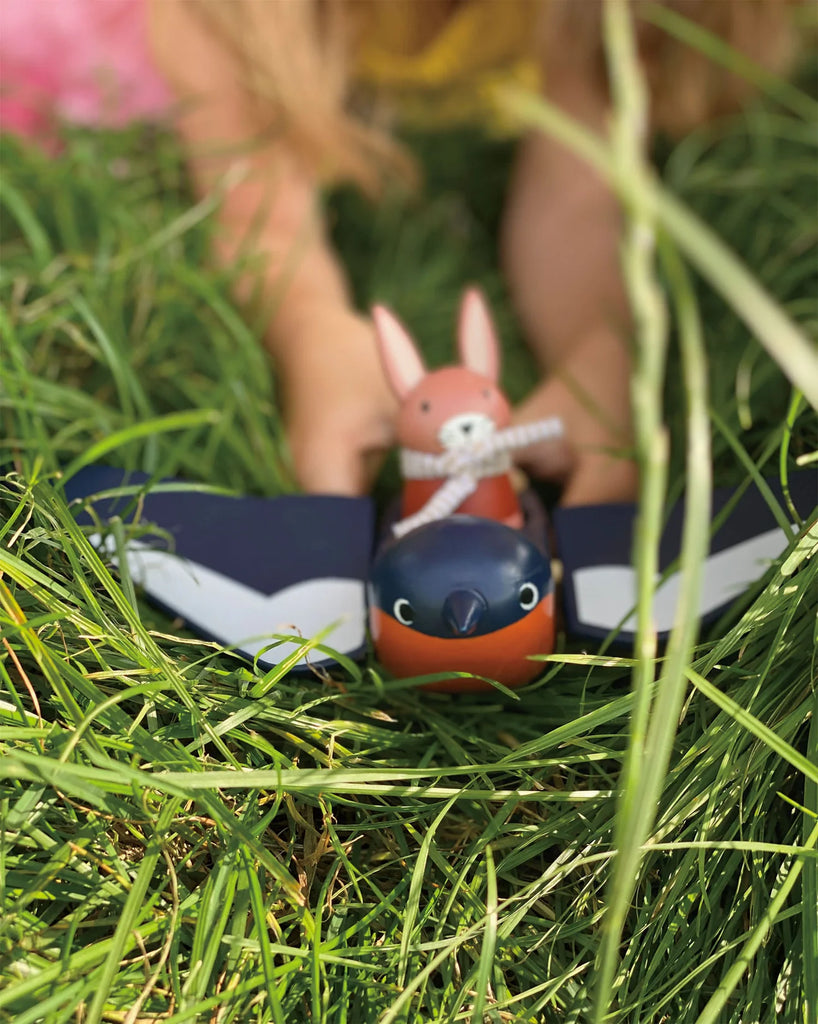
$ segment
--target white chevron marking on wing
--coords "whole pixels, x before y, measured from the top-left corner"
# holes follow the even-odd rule
[[[212,569],[169,552],[153,549],[141,542],[131,542],[126,550],[131,577],[152,596],[203,631],[228,646],[235,646],[253,657],[269,643],[269,636],[278,633],[297,635],[308,639],[337,623],[322,641],[342,652],[352,652],[363,646],[365,639],[365,584],[360,580],[331,577],[317,578],[292,585],[272,595],[265,595]],[[297,643],[287,641],[267,652],[261,661],[266,664],[276,664],[297,649]],[[116,550],[112,537],[103,542],[100,534],[94,534],[88,539],[116,562]],[[319,651],[308,659],[314,664],[323,658]],[[304,665],[307,659],[303,657],[297,664]]]
[[[775,528],[711,555],[705,561],[702,583],[701,615],[705,615],[732,601],[761,576],[769,562],[780,556],[789,544],[789,539],[781,528]],[[628,565],[599,565],[577,569],[573,575],[578,619],[583,625],[606,630],[615,629],[626,613],[635,606],[637,589],[635,570]],[[666,579],[657,589],[654,599],[654,626],[660,633],[672,629],[682,575],[677,572]],[[632,613],[621,627],[623,631],[632,632],[636,630],[636,616]]]

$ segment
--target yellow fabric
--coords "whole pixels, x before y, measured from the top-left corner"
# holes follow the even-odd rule
[[[541,79],[535,53],[537,20],[543,0],[377,0],[359,5],[361,35],[357,51],[356,80],[394,99],[402,118],[430,126],[464,120],[479,120],[493,130],[507,130],[512,127],[501,122],[489,99],[492,83],[512,80],[536,90]]]

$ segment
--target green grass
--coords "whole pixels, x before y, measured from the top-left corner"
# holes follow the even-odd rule
[[[447,697],[383,676],[374,662],[344,668],[332,680],[261,673],[181,630],[110,573],[77,527],[61,493],[58,470],[89,457],[243,491],[275,495],[290,488],[270,374],[256,338],[229,301],[231,278],[206,263],[212,207],[194,204],[172,139],[135,129],[120,134],[70,131],[56,161],[4,139],[0,343],[0,721],[0,1020],[26,1022],[257,1022],[517,1021],[682,1024],[810,1023],[818,1010],[818,740],[816,680],[818,537],[806,529],[745,599],[690,649],[683,630],[665,654],[642,644],[633,660],[581,649],[564,639],[538,681],[515,696]],[[719,265],[710,283],[685,271],[676,253],[685,247],[642,194],[625,198],[635,220],[655,229],[663,260],[627,264],[637,298],[663,278],[669,291],[667,368],[649,362],[639,341],[639,387],[669,429],[669,452],[647,474],[639,557],[649,566],[663,473],[672,497],[712,466],[714,483],[737,483],[806,465],[818,446],[816,417],[777,369],[776,337],[766,349],[724,298]],[[375,297],[393,302],[427,346],[432,362],[447,359],[457,296],[465,280],[480,280],[494,301],[509,348],[505,381],[514,396],[524,393],[533,372],[508,307],[494,259],[494,240],[511,149],[464,132],[452,138],[411,140],[427,168],[427,192],[374,210],[348,193],[329,198],[333,228],[362,307]],[[745,261],[777,311],[814,343],[818,334],[814,126],[768,102],[660,153],[665,188]],[[707,358],[710,459],[688,449],[703,421],[695,401],[699,328]],[[624,127],[610,166],[630,152],[628,62],[617,50],[625,93],[619,107]],[[685,547],[693,570],[700,534]],[[661,326],[647,303],[647,334]]]

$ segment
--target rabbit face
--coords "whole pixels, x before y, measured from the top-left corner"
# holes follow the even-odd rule
[[[389,310],[377,305],[373,310],[377,342],[385,374],[401,404],[397,422],[398,440],[404,447],[431,453],[439,453],[489,438],[495,430],[510,425],[512,410],[497,386],[500,365],[499,345],[485,300],[477,289],[469,289],[463,294],[458,323],[458,346],[461,364],[429,373],[414,342],[405,328]]]
[[[439,453],[466,445],[474,441],[488,438],[498,429],[502,429],[510,424],[511,412],[508,402],[494,384],[487,378],[460,365],[441,369],[427,375],[405,398],[398,415],[397,433],[400,444],[414,450]]]

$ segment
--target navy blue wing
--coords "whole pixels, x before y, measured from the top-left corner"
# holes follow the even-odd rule
[[[633,539],[637,508],[631,504],[556,509],[553,515],[557,547],[563,566],[563,602],[568,633],[600,640],[619,627],[618,640],[630,643],[634,635],[635,574],[632,568]],[[725,516],[712,536],[709,555],[704,568],[704,582],[700,612],[705,623],[716,619],[763,574],[767,566],[787,549],[791,539],[778,523],[763,496],[752,484],[740,497],[735,488],[718,488],[714,492],[710,521]],[[790,475],[790,496],[800,516],[806,520],[815,515],[818,501],[818,472],[805,471]],[[660,572],[667,570],[680,554],[684,516],[683,505],[680,501],[671,510],[660,542]],[[659,587],[653,613],[660,638],[666,638],[672,625],[679,579],[674,573]],[[782,509],[787,508],[779,481],[767,481]]]
[[[166,540],[157,533],[142,536],[128,548],[129,568],[154,602],[186,621],[196,632],[253,655],[265,644],[248,644],[248,638],[280,631],[311,636],[313,631],[343,618],[346,627],[328,636],[325,643],[354,658],[365,648],[365,589],[372,553],[374,510],[370,499],[329,496],[235,497],[179,488],[179,481],[163,481],[144,491],[137,503],[133,495],[106,497],[100,494],[125,487],[142,489],[149,479],[144,473],[128,473],[108,467],[95,466],[86,468],[65,484],[67,500],[83,502],[76,519],[83,524],[106,523],[116,514],[130,523],[138,510],[140,522],[152,524],[172,537],[171,555]],[[261,659],[268,664],[281,660],[290,651],[280,647]],[[86,510],[92,504],[94,517]]]

